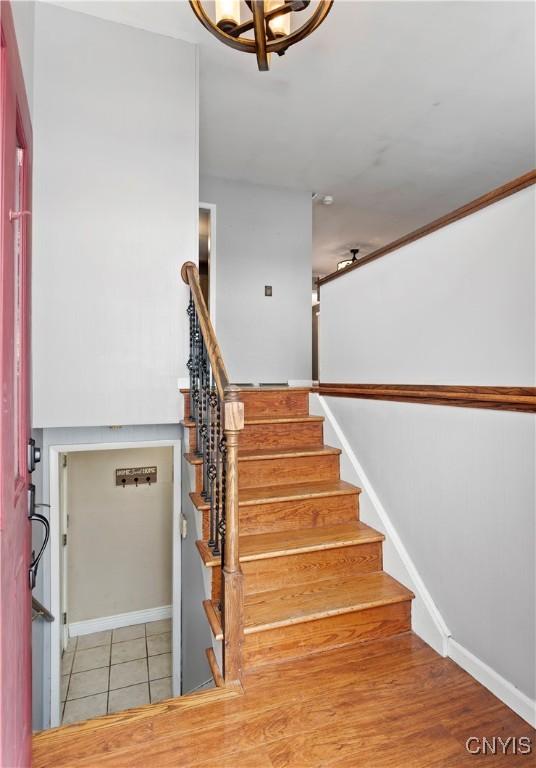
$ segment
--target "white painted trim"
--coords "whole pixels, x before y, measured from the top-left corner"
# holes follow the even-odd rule
[[[209,259],[209,314],[214,330],[216,330],[216,275],[217,253],[217,237],[216,233],[217,219],[217,206],[213,203],[209,203],[199,202],[199,208],[210,211],[210,236]]]
[[[344,433],[323,396],[315,395],[343,450],[359,478],[362,488],[367,494],[383,526],[386,535],[395,549],[413,583],[413,589],[420,599],[441,639],[441,652],[444,657],[448,654],[448,640],[452,635],[423,581],[414,563],[374,489],[363,468],[352,449]]]
[[[181,440],[139,440],[126,442],[49,445],[50,546],[50,611],[58,619],[50,624],[50,728],[57,727],[61,724],[60,707],[61,630],[60,611],[60,531],[59,454],[64,453],[104,450],[116,450],[136,448],[169,447],[173,449],[173,513],[174,518],[180,514],[181,500],[181,477],[180,470]],[[173,646],[181,648],[180,628],[181,601],[179,598],[174,617]],[[180,654],[178,660],[174,659],[173,676],[177,675],[180,681]],[[182,548],[178,547],[173,551],[180,558]],[[179,561],[177,572],[180,574],[181,570]],[[174,583],[174,589],[178,586]]]
[[[536,727],[536,702],[514,686],[484,662],[458,643],[451,637],[448,642],[448,656],[461,667],[533,727]]]
[[[291,387],[311,387],[313,383],[312,379],[304,379],[302,380],[288,380],[288,386]]]
[[[69,623],[69,636],[73,637],[130,626],[171,618],[172,614],[172,606],[168,605],[142,610],[130,612],[76,622]]]

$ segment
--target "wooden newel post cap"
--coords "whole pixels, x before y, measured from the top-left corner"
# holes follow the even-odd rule
[[[244,429],[244,404],[239,400],[240,388],[234,385],[229,385],[225,390],[225,430],[238,431]]]
[[[197,266],[195,263],[191,261],[187,261],[182,265],[180,273],[183,281],[187,284],[189,284],[188,271],[189,268],[192,267],[197,270]]]

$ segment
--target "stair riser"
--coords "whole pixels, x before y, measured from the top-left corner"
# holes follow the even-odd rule
[[[265,448],[299,448],[309,446],[319,446],[323,444],[323,426],[321,422],[300,423],[292,422],[291,423],[259,425],[259,424],[246,425],[239,437],[239,448],[245,450],[253,450]],[[187,427],[188,443],[188,451],[196,451],[196,431],[194,427]]]
[[[323,444],[323,422],[291,422],[289,423],[258,425],[258,424],[246,425],[239,437],[239,449],[252,450],[267,448],[296,448],[308,446],[319,446]]]
[[[356,575],[382,570],[382,546],[380,541],[371,543],[271,558],[242,562],[241,566],[245,579],[244,584],[245,596],[275,589],[315,582],[321,580],[347,576],[350,571]],[[221,592],[221,568],[215,565],[212,569],[212,600],[218,600]]]
[[[310,528],[353,522],[359,519],[359,495],[356,493],[323,497],[267,503],[255,505],[240,506],[239,510],[240,518],[240,534],[244,535]]]
[[[351,645],[355,643],[389,636],[410,630],[411,626],[411,601],[403,602],[325,618],[245,635],[243,648],[245,669],[252,668],[276,661],[294,659],[314,653]]]
[[[356,493],[309,499],[252,505],[243,505],[239,506],[240,526],[240,535],[246,535],[307,528],[312,528],[354,522],[359,519],[359,495]],[[202,510],[203,538],[206,542],[209,537],[209,510]]]
[[[275,486],[314,481],[335,480],[339,479],[339,454],[328,454],[327,455],[288,457],[269,459],[257,459],[239,462],[239,490],[254,487]],[[195,464],[195,489],[197,493],[201,492],[203,487],[202,464]]]
[[[249,392],[243,390],[240,394],[240,399],[244,404],[246,419],[261,418],[271,418],[297,416],[305,416],[309,414],[309,393],[305,391],[282,390],[282,391],[257,390]]]
[[[245,391],[240,393],[240,399],[244,404],[245,419],[286,417],[299,416],[305,416],[309,414],[309,393],[305,391],[296,392],[291,390],[273,391],[262,391],[257,390],[249,392]],[[184,414],[185,419],[190,416],[190,395],[183,392]]]
[[[339,479],[339,454],[334,454],[275,458],[273,459],[258,459],[239,462],[239,489],[266,486],[275,486],[312,481],[335,480]]]
[[[245,594],[250,595],[270,590],[304,584],[337,577],[347,577],[350,572],[357,575],[382,570],[382,554],[381,541],[344,547],[252,561],[242,562],[242,568],[245,578]]]

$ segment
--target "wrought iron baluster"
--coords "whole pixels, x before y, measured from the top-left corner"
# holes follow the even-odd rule
[[[226,439],[224,428],[223,420],[220,419],[220,438],[219,442],[220,464],[221,488],[221,501],[217,524],[217,528],[219,540],[219,545],[221,553],[221,589],[220,610],[223,611],[224,579],[224,567],[225,535],[226,524],[225,515],[226,493],[227,472],[226,469],[226,456],[227,452]]]
[[[222,580],[220,605],[223,634],[223,674],[226,681],[240,681],[242,676],[243,610],[243,576],[240,566],[239,539],[238,446],[239,433],[244,428],[244,417],[239,388],[230,384],[200,286],[198,270],[192,262],[186,262],[181,271],[182,277],[190,287],[190,300],[187,308],[190,330],[190,352],[188,363],[190,386],[190,414],[193,421],[191,432],[195,432],[195,449],[198,463],[197,468],[196,489],[201,495],[208,508],[208,545],[215,556],[221,556],[221,574]]]
[[[211,531],[213,535],[212,549],[214,554],[219,554],[217,532],[216,490],[218,469],[217,467],[216,429],[218,397],[213,377],[211,376],[209,398],[209,409],[210,413],[209,434],[207,437],[208,445],[208,462],[207,471],[209,486],[209,499],[210,509]]]
[[[201,425],[201,439],[202,443],[201,447],[202,455],[202,490],[201,494],[204,500],[209,501],[208,462],[209,436],[209,371],[206,347],[203,339],[201,367],[202,368],[201,391],[201,402],[202,406]]]
[[[193,348],[194,370],[194,385],[192,397],[193,407],[192,416],[195,421],[196,443],[196,452],[199,456],[201,443],[200,430],[201,423],[200,420],[200,376],[201,372],[200,367],[200,350],[202,338],[198,318],[196,310],[194,313],[194,333]]]
[[[195,419],[194,410],[193,393],[194,389],[195,367],[195,353],[194,344],[195,334],[196,312],[191,290],[190,291],[190,297],[187,309],[187,313],[189,320],[189,357],[187,365],[189,376],[190,389],[189,393],[190,413],[190,418]]]

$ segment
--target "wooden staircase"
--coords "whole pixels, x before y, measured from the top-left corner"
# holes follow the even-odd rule
[[[323,444],[323,418],[309,415],[309,388],[242,388],[240,398],[245,407],[245,426],[240,434],[238,458],[239,558],[244,580],[244,632],[242,655],[245,670],[276,661],[295,659],[314,653],[410,630],[412,593],[382,570],[382,534],[359,521],[359,488],[341,480],[339,466],[340,450]],[[196,491],[191,494],[192,502],[203,517],[203,540],[196,543],[204,565],[212,570],[212,597],[203,604],[214,638],[223,639],[220,611],[221,579],[221,558],[214,555],[208,545],[209,507],[202,497],[202,459],[196,455],[196,424],[190,419],[188,390],[184,390],[185,416],[183,424],[189,435],[189,447],[185,457],[196,469]]]

